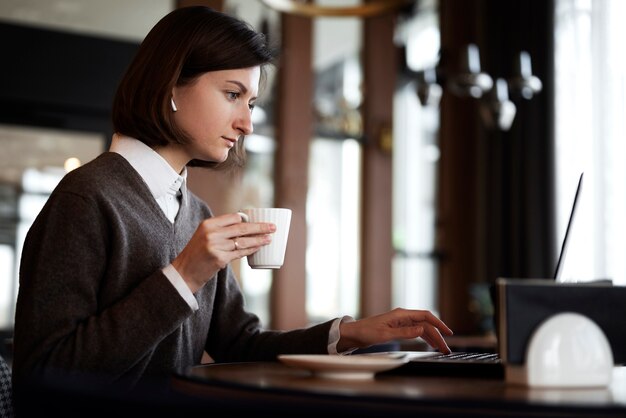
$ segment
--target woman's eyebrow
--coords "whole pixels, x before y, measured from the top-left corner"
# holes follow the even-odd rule
[[[236,84],[241,90],[243,94],[246,94],[248,92],[248,88],[242,83],[238,81],[234,80],[226,80],[226,82]]]

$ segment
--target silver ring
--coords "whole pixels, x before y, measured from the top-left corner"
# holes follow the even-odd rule
[[[239,250],[239,245],[236,239],[233,239],[234,246],[234,248],[235,246],[234,251]]]

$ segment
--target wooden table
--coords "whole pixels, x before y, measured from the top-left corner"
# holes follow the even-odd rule
[[[467,417],[626,417],[626,367],[615,368],[612,386],[605,388],[571,389],[536,389],[508,384],[500,379],[422,376],[383,372],[368,380],[327,379],[318,377],[306,370],[289,367],[277,362],[254,362],[204,365],[191,369],[187,374],[174,376],[172,387],[174,391],[208,402],[215,408],[234,413],[251,413],[255,416],[320,416],[397,417],[401,416],[436,417],[462,416]]]

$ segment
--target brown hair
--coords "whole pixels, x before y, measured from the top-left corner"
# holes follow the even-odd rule
[[[173,87],[189,84],[202,74],[211,71],[246,68],[260,66],[264,77],[263,67],[274,60],[276,54],[268,46],[264,35],[255,31],[249,24],[237,18],[204,6],[194,6],[176,9],[165,16],[155,25],[145,38],[119,85],[113,102],[112,119],[114,131],[138,139],[153,148],[173,143],[189,144],[190,136],[174,122],[170,101]],[[246,161],[242,137],[225,162],[221,163],[193,160],[188,165],[213,167],[240,166]]]

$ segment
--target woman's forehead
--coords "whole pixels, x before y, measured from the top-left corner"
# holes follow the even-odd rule
[[[203,76],[211,80],[221,82],[235,82],[236,84],[240,84],[244,86],[246,90],[257,92],[260,79],[261,71],[260,67],[253,67],[241,69],[234,69],[214,71],[206,73]]]

